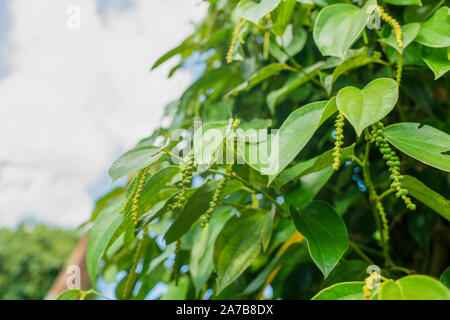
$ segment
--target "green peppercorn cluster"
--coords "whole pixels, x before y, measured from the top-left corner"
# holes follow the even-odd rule
[[[227,176],[224,176],[220,181],[217,188],[214,193],[213,197],[209,204],[209,206],[207,210],[203,215],[202,217],[202,221],[200,225],[202,228],[206,227],[211,217],[212,213],[213,213],[218,202],[221,196],[222,192],[227,180]]]
[[[404,177],[400,173],[400,159],[395,152],[391,148],[383,134],[383,130],[384,126],[381,122],[377,122],[376,124],[372,126],[372,130],[371,133],[379,150],[383,154],[383,158],[386,162],[386,164],[389,168],[390,176],[391,181],[392,179],[391,188],[396,190],[395,196],[402,199],[409,210],[415,210],[416,208],[415,204],[412,203],[411,199],[407,196],[408,190],[402,187],[402,181]]]
[[[191,153],[187,161],[185,166],[182,170],[181,172],[182,176],[182,180],[178,183],[179,191],[178,193],[175,197],[175,203],[174,203],[170,206],[170,210],[174,210],[181,209],[184,207],[186,200],[186,189],[191,186],[192,180],[192,176],[194,169],[194,155],[195,154]]]
[[[344,120],[345,120],[344,116],[342,112],[339,112],[339,113],[335,121],[336,132],[335,137],[336,137],[333,155],[333,159],[334,159],[332,166],[335,171],[339,170],[340,165],[341,151],[341,147],[343,143],[343,139],[344,137],[343,132]]]
[[[148,167],[139,171],[137,180],[138,182],[137,189],[133,198],[132,203],[132,217],[135,224],[139,223],[138,222],[138,213],[139,203],[142,191],[144,187],[145,183],[148,173]]]

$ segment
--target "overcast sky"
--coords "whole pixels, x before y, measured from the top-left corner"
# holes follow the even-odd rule
[[[75,227],[87,219],[97,198],[111,187],[111,181],[107,173],[110,164],[123,152],[130,148],[142,138],[149,135],[159,123],[165,104],[177,98],[192,80],[192,75],[187,71],[181,71],[171,79],[167,79],[167,74],[176,59],[149,74],[148,69],[158,57],[175,46],[193,31],[192,21],[199,21],[206,12],[206,5],[200,0],[0,0],[0,226],[12,227],[25,218],[67,227]],[[72,4],[80,8],[80,29],[73,28],[74,11],[68,11]]]

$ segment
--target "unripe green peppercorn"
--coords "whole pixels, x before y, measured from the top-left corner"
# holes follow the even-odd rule
[[[333,165],[332,163],[333,170],[337,171],[340,167],[341,149],[343,142],[344,135],[343,134],[343,129],[345,118],[342,112],[339,112],[339,113],[335,121],[336,131],[335,137],[336,137],[333,155],[334,160],[333,161]]]
[[[395,151],[393,151],[383,134],[383,130],[382,129],[384,126],[380,121],[372,126],[372,132],[375,138],[378,143],[379,150],[382,155],[383,153],[383,158],[386,162],[386,164],[389,168],[390,175],[389,177],[392,182],[390,187],[396,191],[395,196],[402,199],[409,210],[415,210],[415,205],[411,201],[411,199],[407,195],[409,191],[403,188],[401,182],[404,178],[400,173],[400,168],[401,162]]]

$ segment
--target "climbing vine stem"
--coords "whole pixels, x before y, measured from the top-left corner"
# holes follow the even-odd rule
[[[396,73],[396,82],[399,87],[401,82],[402,77],[403,61],[403,55],[399,53],[398,54],[397,70]]]
[[[372,205],[372,209],[376,225],[381,237],[381,242],[384,256],[385,260],[387,266],[392,266],[393,264],[389,254],[389,248],[388,241],[389,237],[388,230],[388,224],[385,211],[381,201],[378,200],[378,197],[370,175],[370,165],[369,161],[370,149],[371,144],[370,141],[366,141],[365,151],[362,169],[364,178],[369,194],[369,200]],[[366,137],[368,134],[366,128]]]
[[[364,260],[369,264],[371,265],[375,264],[359,247],[357,244],[352,241],[350,241],[349,244],[352,249]]]

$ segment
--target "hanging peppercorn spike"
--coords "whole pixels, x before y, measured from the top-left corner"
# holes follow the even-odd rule
[[[380,122],[373,125],[371,133],[375,140],[376,147],[379,147],[379,151],[383,154],[383,158],[386,162],[386,164],[389,168],[390,176],[391,181],[392,179],[391,188],[396,190],[395,196],[402,199],[405,203],[406,207],[410,210],[415,210],[416,208],[415,204],[412,203],[411,199],[407,196],[408,190],[402,187],[401,181],[405,178],[400,174],[400,159],[397,155],[396,152],[391,149],[389,144],[386,138],[384,137],[383,132],[384,125]]]
[[[175,197],[175,202],[168,209],[172,211],[177,210],[181,210],[184,206],[186,202],[186,189],[191,186],[192,180],[192,176],[194,169],[194,155],[195,154],[191,153],[186,163],[185,167],[181,170],[182,179],[179,183],[178,186],[180,189],[178,193]]]
[[[223,176],[219,183],[217,188],[214,193],[213,197],[209,204],[209,206],[207,210],[203,215],[202,217],[202,221],[200,225],[203,229],[207,226],[210,219],[221,196],[224,187],[227,181],[227,175]],[[229,172],[228,170],[227,173]]]
[[[343,129],[345,118],[343,113],[341,112],[340,111],[335,121],[336,133],[335,135],[336,137],[333,155],[333,165],[332,163],[333,170],[337,171],[340,167],[341,149],[343,142],[344,135],[343,134]]]

